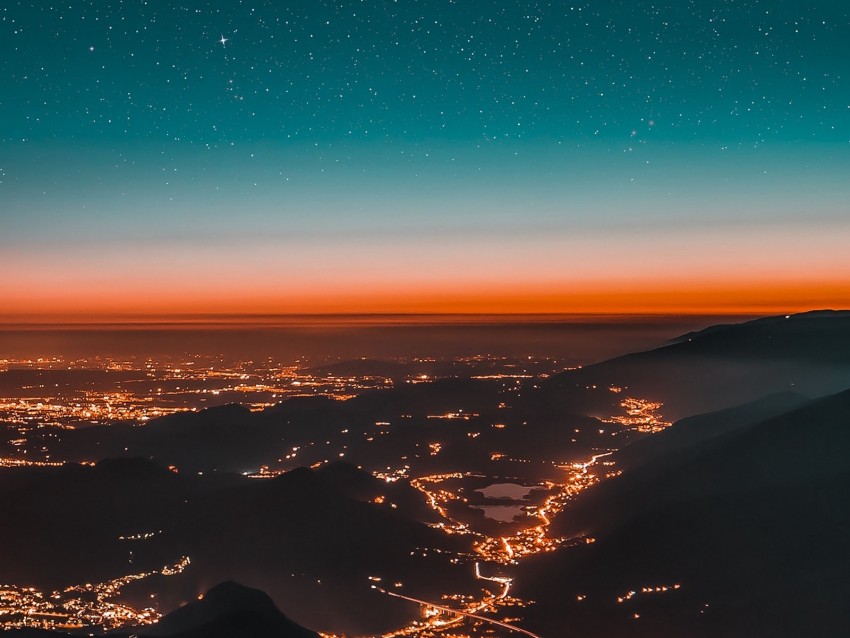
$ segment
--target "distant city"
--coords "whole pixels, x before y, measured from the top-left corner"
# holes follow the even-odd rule
[[[348,636],[555,636],[553,628],[568,617],[609,636],[631,625],[653,631],[675,618],[684,632],[698,632],[763,613],[762,603],[734,612],[738,588],[714,592],[716,574],[705,562],[705,550],[681,540],[696,553],[691,566],[653,552],[678,551],[668,534],[695,534],[692,521],[664,507],[731,491],[745,495],[790,481],[802,489],[822,473],[842,472],[844,455],[819,467],[790,460],[811,445],[841,448],[842,433],[808,440],[797,428],[797,410],[808,410],[828,428],[843,417],[850,352],[836,341],[848,327],[848,313],[821,312],[722,325],[669,338],[660,347],[582,366],[546,356],[506,354],[333,358],[240,358],[222,354],[8,358],[1,360],[0,504],[15,515],[0,528],[0,540],[12,547],[25,543],[43,557],[14,556],[1,574],[0,617],[6,629],[145,633],[147,627],[169,626],[171,610],[202,602],[209,586],[231,579],[266,591],[285,615],[328,638]],[[720,559],[748,562],[758,556],[749,536],[771,520],[753,509],[737,513],[741,528],[711,532],[742,545]],[[722,524],[737,497],[694,515],[706,531]],[[795,444],[752,438],[761,424],[800,439]],[[620,570],[601,566],[624,551],[634,552]],[[554,571],[573,564],[560,584],[547,588]],[[780,446],[739,458],[749,446]],[[786,460],[759,470],[759,463],[775,456]],[[797,519],[808,530],[823,515]],[[767,568],[778,560],[769,552],[759,564]]]

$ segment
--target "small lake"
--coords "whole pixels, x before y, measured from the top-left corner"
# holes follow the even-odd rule
[[[514,483],[496,483],[485,488],[474,490],[483,494],[485,498],[492,499],[508,499],[516,501],[524,500],[533,490],[545,489],[544,487],[538,486],[525,486]]]

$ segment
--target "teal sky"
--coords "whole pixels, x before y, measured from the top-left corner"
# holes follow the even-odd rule
[[[275,294],[296,296],[305,287],[334,286],[331,275],[319,277],[285,254],[321,253],[352,274],[349,283],[376,284],[375,249],[441,259],[426,287],[436,291],[447,272],[466,273],[474,256],[507,262],[518,275],[511,282],[558,281],[558,295],[596,280],[611,283],[629,267],[646,282],[665,268],[659,255],[674,245],[699,249],[708,234],[724,248],[720,274],[751,266],[762,235],[777,238],[762,255],[768,269],[786,274],[789,251],[800,276],[836,266],[821,253],[840,236],[850,237],[850,11],[839,1],[561,2],[305,2],[130,2],[4,3],[0,11],[0,266],[10,276],[0,290],[23,313],[34,300],[22,290],[58,287],[57,270],[74,274],[80,298],[93,299],[92,272],[124,273],[142,295],[152,294],[135,269],[114,255],[126,250],[207,258],[218,250],[220,266],[237,272],[247,258],[254,268],[286,269],[293,288],[280,281]],[[647,246],[646,263],[612,259],[631,234]],[[394,260],[394,282],[423,282],[421,269]],[[557,254],[558,241],[584,255],[581,275]],[[174,295],[204,275],[181,262]],[[711,280],[711,262],[705,259],[685,270],[698,280]],[[830,273],[833,291],[847,291],[849,270]],[[468,280],[485,282],[487,275],[475,271]]]

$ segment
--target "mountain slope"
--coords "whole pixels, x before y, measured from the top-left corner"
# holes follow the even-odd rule
[[[742,404],[770,394],[789,391],[815,396],[830,394],[850,386],[850,311],[819,311],[786,316],[765,318],[740,324],[715,326],[699,332],[686,335],[665,346],[653,350],[631,354],[563,373],[552,378],[537,400],[544,401],[571,401],[591,415],[611,408],[616,398],[602,392],[588,395],[587,388],[623,387],[626,394],[664,403],[664,415],[671,420]]]
[[[235,579],[267,591],[274,600],[285,602],[297,622],[326,630],[377,633],[408,620],[409,609],[399,601],[373,593],[368,576],[378,574],[404,584],[413,595],[434,596],[448,580],[462,590],[474,587],[472,574],[450,561],[457,553],[470,551],[470,539],[450,536],[403,516],[400,512],[414,509],[418,493],[390,485],[384,503],[365,502],[334,486],[334,482],[309,469],[297,469],[273,479],[258,480],[237,476],[178,474],[138,458],[104,461],[93,467],[76,466],[0,469],[0,510],[4,512],[4,523],[0,528],[0,543],[8,549],[0,566],[0,582],[26,584],[47,592],[77,583],[103,583],[126,575],[157,570],[188,555],[192,564],[180,575],[147,577],[123,587],[120,599],[136,607],[149,606],[153,594],[160,609],[169,609],[194,598],[212,583]],[[375,491],[381,483],[351,467],[342,469],[349,479]],[[391,499],[399,495],[401,506],[393,508]]]
[[[629,470],[677,453],[681,453],[703,442],[723,435],[734,430],[748,426],[800,407],[810,399],[802,395],[789,392],[782,392],[764,397],[748,403],[719,411],[681,419],[668,428],[651,436],[644,437],[617,451],[614,455],[618,469]]]
[[[280,612],[268,595],[259,590],[245,587],[228,580],[212,588],[200,600],[192,602],[166,615],[155,625],[139,629],[139,635],[169,638],[214,638],[239,635],[250,636],[254,638],[318,638],[318,634],[297,625]]]
[[[517,593],[539,601],[531,613],[529,628],[548,636],[558,626],[574,627],[579,636],[747,636],[848,635],[850,616],[843,602],[850,594],[845,575],[850,568],[850,549],[845,539],[850,531],[850,510],[843,505],[850,500],[850,390],[696,445],[680,456],[664,457],[589,491],[578,506],[584,513],[581,526],[597,540],[577,551],[566,550],[524,566]],[[557,524],[564,531],[575,525],[569,508]],[[660,593],[655,587],[680,585]]]

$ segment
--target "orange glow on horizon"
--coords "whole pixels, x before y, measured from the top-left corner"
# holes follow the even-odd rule
[[[215,323],[226,323],[233,317],[253,317],[260,321],[273,316],[386,316],[388,321],[399,321],[398,316],[449,315],[512,315],[518,317],[533,315],[740,315],[777,314],[823,308],[850,308],[850,284],[842,280],[830,280],[788,282],[740,281],[635,282],[628,285],[617,281],[503,286],[492,284],[423,285],[412,289],[376,285],[372,290],[326,289],[320,292],[250,289],[214,294],[200,286],[193,294],[176,286],[172,290],[162,287],[135,287],[131,290],[68,290],[8,291],[4,293],[5,311],[0,312],[0,323],[143,321],[152,319],[182,323],[208,319]]]
[[[74,246],[58,252],[33,252],[22,249],[0,256],[1,323],[83,321],[104,322],[123,317],[286,315],[399,315],[468,314],[481,315],[586,314],[630,315],[639,314],[777,314],[821,308],[850,308],[850,263],[844,257],[850,222],[828,226],[729,230],[708,228],[695,230],[615,229],[604,238],[572,234],[498,241],[473,237],[323,242],[283,244],[259,241],[230,246],[217,244],[141,243]]]

